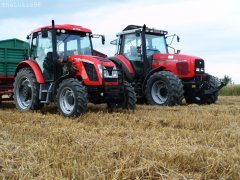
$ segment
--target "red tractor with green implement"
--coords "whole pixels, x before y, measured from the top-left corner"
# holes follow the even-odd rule
[[[81,26],[71,25],[55,25],[53,20],[52,25],[36,29],[28,36],[29,42],[28,52],[26,58],[17,65],[14,70],[14,74],[7,80],[5,76],[0,79],[0,83],[5,82],[5,87],[9,87],[2,91],[1,98],[4,93],[13,94],[15,104],[18,109],[23,111],[30,110],[37,110],[41,108],[46,104],[53,102],[57,104],[59,112],[63,115],[67,117],[79,116],[86,111],[88,102],[96,104],[103,103],[107,103],[109,108],[135,109],[136,105],[136,97],[133,87],[120,76],[122,69],[117,69],[116,65],[103,54],[93,49],[91,38],[101,37],[103,45],[105,40],[104,35],[94,35],[91,30]],[[9,58],[5,63],[9,63]],[[10,58],[14,59],[14,55]],[[1,83],[0,88],[3,87]],[[13,91],[12,89],[13,82]]]
[[[166,31],[148,28],[144,24],[144,26],[129,25],[121,32],[117,34],[118,38],[110,43],[117,46],[117,51],[114,57],[109,58],[115,63],[117,67],[123,69],[124,76],[127,81],[133,85],[139,101],[142,101],[152,105],[176,105],[181,103],[184,97],[187,103],[206,104],[211,104],[217,102],[219,90],[226,84],[219,82],[212,76],[205,72],[205,64],[203,58],[180,54],[180,50],[175,53],[175,49],[167,45],[167,38],[172,37],[172,41],[176,35],[171,36],[167,36],[168,32]],[[174,54],[169,53],[169,48],[174,49]],[[179,42],[179,38],[177,35],[177,39]]]

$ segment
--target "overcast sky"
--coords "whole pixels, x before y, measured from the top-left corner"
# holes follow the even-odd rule
[[[166,30],[171,34],[178,34],[181,38],[180,43],[174,43],[174,47],[181,50],[182,54],[194,55],[201,57],[205,60],[206,68],[207,72],[221,78],[226,74],[232,78],[234,82],[240,84],[240,0],[144,0],[123,0],[119,1],[107,0],[90,0],[86,1],[78,0],[60,0],[56,1],[44,0],[0,0],[0,40],[12,38],[18,38],[24,40],[26,36],[29,32],[37,27],[50,24],[53,18],[57,24],[74,24],[83,26],[91,29],[95,33],[105,34],[106,38],[106,44],[102,47],[99,39],[94,41],[95,47],[109,56],[114,54],[116,48],[108,43],[115,38],[116,33],[120,31],[130,24],[142,25],[145,24],[150,27]]]

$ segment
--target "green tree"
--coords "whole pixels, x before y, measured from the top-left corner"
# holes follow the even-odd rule
[[[232,78],[230,76],[226,75],[224,75],[224,77],[220,80],[223,82],[227,84],[233,84]]]

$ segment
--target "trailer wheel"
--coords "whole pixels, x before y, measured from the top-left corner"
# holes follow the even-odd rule
[[[30,68],[23,68],[18,72],[16,77],[15,78],[13,86],[14,86],[14,102],[16,106],[16,108],[23,111],[32,110],[37,110],[44,106],[40,103],[39,96],[39,85],[36,80],[35,76],[33,72]]]
[[[180,104],[183,98],[183,86],[181,81],[177,76],[170,72],[166,71],[160,71],[162,72],[157,72],[150,76],[150,77],[147,82],[145,92],[147,103],[153,105],[166,105],[168,106]]]
[[[201,105],[204,104],[211,104],[215,103],[218,99],[219,91],[217,91],[209,95],[204,95],[200,93],[188,92],[187,91],[184,95],[185,99],[188,104],[193,104],[193,103]],[[208,81],[209,87],[215,88],[218,87],[218,83],[214,77],[210,75],[207,76],[209,76],[209,80]]]
[[[76,79],[72,78],[68,79],[63,80],[59,87],[57,91],[57,100],[58,110],[63,116],[68,117],[75,117],[79,116],[83,113],[87,111],[87,106],[88,102],[87,95],[87,91],[85,87],[83,86],[81,82]]]

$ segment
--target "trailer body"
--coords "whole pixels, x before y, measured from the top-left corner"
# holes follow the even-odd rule
[[[24,60],[25,56],[27,55],[28,47],[28,43],[24,41],[17,39],[6,39],[8,40],[4,40],[0,41],[0,101],[4,98],[2,97],[7,97],[7,99],[11,99],[13,91],[13,86],[15,71],[17,66],[20,62]],[[4,95],[8,95],[9,96],[4,96]]]

